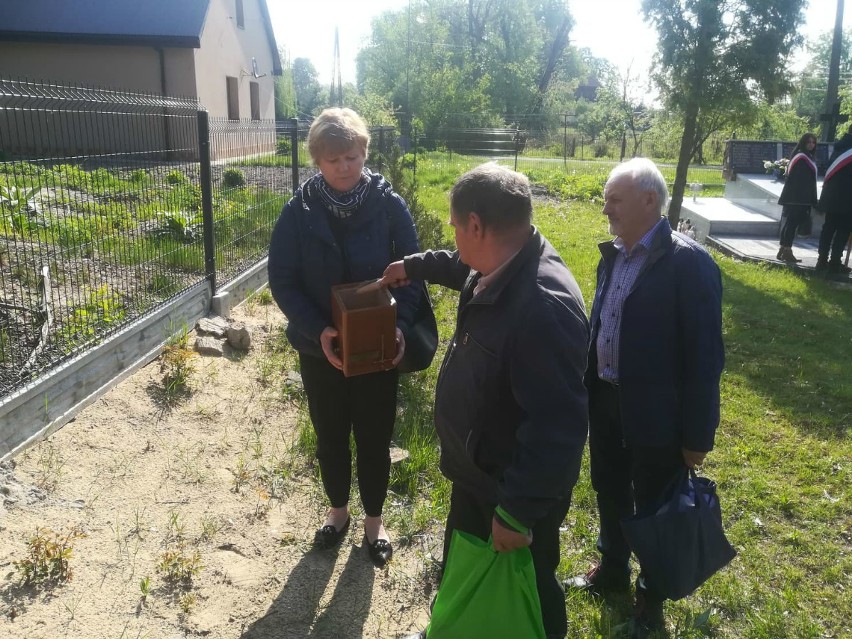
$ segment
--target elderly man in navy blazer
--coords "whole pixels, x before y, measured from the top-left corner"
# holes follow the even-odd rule
[[[591,338],[585,382],[589,391],[591,476],[599,507],[600,529],[597,545],[602,561],[587,573],[567,580],[564,586],[598,594],[629,589],[631,551],[621,531],[620,520],[635,513],[652,513],[663,493],[685,466],[698,467],[712,448],[719,419],[719,382],[724,361],[721,313],[721,273],[710,255],[691,238],[673,231],[662,213],[668,198],[667,186],[658,168],[648,159],[633,159],[614,168],[606,182],[604,212],[615,240],[602,243],[591,320]],[[644,637],[664,626],[663,599],[640,569],[629,636]]]

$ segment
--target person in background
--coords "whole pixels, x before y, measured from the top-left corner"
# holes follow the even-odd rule
[[[776,259],[791,263],[802,262],[793,255],[792,247],[797,231],[808,219],[811,207],[817,206],[817,166],[814,159],[817,142],[816,136],[809,132],[802,136],[793,151],[786,169],[784,186],[777,203],[782,206],[782,223],[780,235],[780,246]]]
[[[852,126],[846,134],[836,143],[825,176],[822,190],[819,201],[819,209],[826,213],[826,217],[819,240],[818,259],[815,270],[819,273],[836,274],[849,274],[850,268],[841,263],[841,256],[852,229]]]
[[[564,582],[567,589],[601,595],[629,589],[631,550],[622,534],[621,520],[634,514],[646,515],[654,512],[666,488],[687,467],[698,467],[712,447],[720,415],[720,378],[724,360],[721,305],[722,291],[720,270],[705,249],[681,233],[672,232],[668,220],[661,216],[669,196],[664,178],[651,160],[637,158],[614,167],[606,183],[604,212],[615,239],[598,245],[601,252],[591,318],[591,338],[585,382],[589,392],[589,437],[591,481],[597,496],[600,528],[597,544],[602,560],[589,571]],[[641,639],[664,627],[663,599],[640,568],[628,637]]]
[[[379,278],[389,263],[419,250],[414,224],[406,203],[383,177],[364,168],[370,137],[364,121],[351,109],[327,108],[313,121],[307,138],[308,150],[320,172],[304,182],[282,211],[272,234],[268,263],[269,285],[274,298],[288,320],[286,336],[297,353],[311,419],[317,438],[317,454],[323,485],[331,506],[323,525],[316,533],[315,544],[332,549],[344,538],[350,525],[349,498],[351,479],[350,433],[355,435],[358,486],[365,515],[364,527],[369,555],[377,566],[384,566],[393,554],[392,545],[381,520],[390,473],[390,444],[396,413],[398,373],[395,369],[346,378],[334,344],[339,332],[332,326],[331,287],[338,284]],[[398,352],[393,366],[401,360],[405,347],[403,332],[412,321],[420,293],[417,285],[396,289]]]
[[[487,541],[491,536],[495,550],[502,553],[529,546],[533,561],[545,632],[548,638],[563,638],[568,631],[564,592],[554,573],[559,563],[559,528],[565,517],[578,475],[588,427],[587,394],[582,382],[588,341],[588,323],[579,287],[557,252],[531,223],[532,207],[530,184],[526,176],[495,164],[484,164],[462,175],[450,191],[450,222],[455,230],[457,251],[432,251],[411,255],[388,266],[382,282],[390,286],[404,285],[413,277],[460,291],[456,329],[440,370],[435,397],[435,426],[441,445],[441,471],[453,483],[444,537],[444,560],[446,564],[453,530],[461,530]],[[504,636],[513,636],[510,625]],[[426,636],[421,631],[410,638]]]

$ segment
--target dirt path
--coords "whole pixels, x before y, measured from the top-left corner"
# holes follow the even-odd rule
[[[293,445],[298,432],[296,407],[282,395],[280,383],[264,384],[262,370],[269,370],[263,345],[284,318],[270,305],[236,308],[233,317],[250,325],[255,342],[246,358],[194,357],[193,394],[170,408],[163,407],[160,363],[151,363],[94,403],[63,429],[0,470],[0,637],[29,639],[67,637],[172,639],[195,636],[269,638],[394,637],[422,626],[427,619],[430,581],[425,558],[435,539],[397,549],[389,568],[377,571],[367,557],[360,517],[338,552],[314,551],[309,544],[326,508],[308,461],[296,455]],[[21,587],[14,563],[27,557],[27,542],[40,526],[64,534],[76,527],[86,535],[73,542],[72,581],[48,588]],[[190,582],[169,584],[167,575],[193,570],[196,550],[200,569]],[[149,578],[149,593],[143,598],[141,581]],[[169,557],[170,570],[157,566]]]

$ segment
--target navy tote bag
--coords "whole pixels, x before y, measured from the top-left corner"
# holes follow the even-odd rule
[[[632,516],[621,521],[622,528],[627,541],[655,589],[668,599],[677,600],[690,594],[735,557],[736,552],[725,536],[722,526],[721,510],[714,482],[706,477],[698,477],[693,470],[684,469],[683,475],[677,480],[659,508],[653,514]]]

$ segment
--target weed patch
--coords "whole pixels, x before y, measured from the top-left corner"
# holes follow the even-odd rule
[[[45,528],[39,528],[27,543],[27,557],[19,561],[13,562],[20,578],[25,585],[40,585],[53,584],[66,581],[72,578],[71,558],[75,541],[86,536],[80,529],[75,527],[65,532],[58,532]]]

